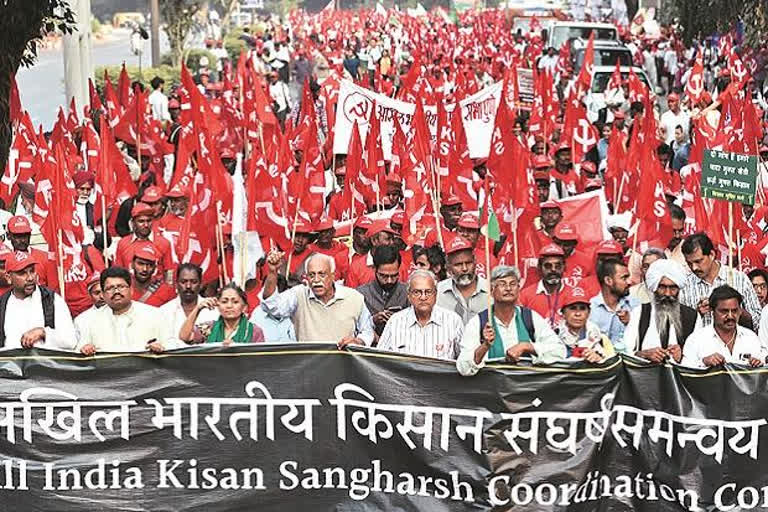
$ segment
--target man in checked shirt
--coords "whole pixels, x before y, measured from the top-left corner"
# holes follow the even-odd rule
[[[697,309],[702,316],[704,325],[710,325],[713,320],[712,314],[708,299],[712,291],[719,286],[728,285],[737,290],[744,299],[741,317],[739,321],[740,325],[755,330],[759,327],[761,310],[760,304],[750,280],[744,273],[732,268],[726,267],[717,260],[717,253],[711,240],[705,233],[697,233],[686,238],[682,246],[682,252],[691,271],[680,292],[680,302],[685,305]]]

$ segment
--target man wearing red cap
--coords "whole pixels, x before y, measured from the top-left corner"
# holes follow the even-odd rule
[[[442,217],[445,228],[450,231],[455,231],[462,213],[463,207],[460,198],[453,193],[442,198],[440,209],[440,213]],[[447,239],[443,241],[447,244]]]
[[[328,204],[328,214],[334,221],[344,221],[353,219],[350,211],[352,206],[343,193],[344,189],[344,181],[346,173],[346,166],[340,166],[334,171],[336,178],[338,190],[331,195]],[[354,217],[361,217],[365,212],[365,205],[359,201],[355,200],[354,203],[355,210]]]
[[[447,261],[447,269],[450,277],[438,283],[437,305],[457,313],[465,324],[475,315],[487,307],[488,303],[488,294],[487,279],[478,279],[476,271],[476,265],[474,249],[468,240],[458,235],[450,241],[445,250]]]
[[[540,204],[540,229],[537,230],[540,245],[544,246],[553,243],[553,235],[558,224],[562,219],[562,211],[560,205],[554,201],[549,200]]]
[[[536,155],[533,160],[534,178],[537,188],[539,203],[543,203],[549,199],[550,189],[550,173],[552,166],[552,162],[547,155]]]
[[[9,255],[11,255],[14,253],[4,244],[0,244],[0,295],[1,295],[10,290],[11,286],[9,276],[6,270],[6,261]]]
[[[490,270],[498,264],[498,260],[493,254],[489,254],[490,258],[490,269],[486,268],[485,243],[480,243],[481,237],[479,219],[476,214],[469,212],[463,212],[459,220],[456,231],[458,235],[464,237],[474,249],[473,249],[476,265],[476,273],[480,279],[486,279],[490,274]],[[492,243],[490,248],[492,252]]]
[[[551,173],[550,199],[561,199],[582,193],[579,177],[573,168],[571,149],[569,142],[565,141],[558,146],[555,155],[555,165],[554,169]]]
[[[315,242],[309,245],[308,250],[314,252],[325,254],[333,257],[336,263],[336,274],[338,279],[343,280],[349,269],[349,249],[345,244],[333,239],[336,232],[333,221],[328,215],[323,214],[315,226],[316,237]]]
[[[189,203],[189,193],[188,188],[181,183],[178,183],[165,194],[168,201],[168,212],[159,219],[156,223],[157,230],[164,235],[168,232],[167,238],[175,240],[180,234]]]
[[[11,289],[0,297],[0,346],[7,348],[31,348],[35,346],[71,350],[75,347],[76,337],[73,322],[68,308],[62,297],[46,287],[39,285],[36,267],[40,266],[34,258],[26,252],[17,251],[6,257],[6,270],[10,278]]]
[[[161,277],[154,279],[160,255],[155,245],[148,241],[138,242],[134,248],[131,263],[131,270],[134,277],[132,300],[153,306],[158,307],[173,299],[176,295],[175,289]]]
[[[146,188],[141,198],[141,202],[146,204],[153,210],[153,219],[160,219],[163,214],[164,210],[163,194],[161,188],[153,185]]]
[[[10,241],[14,251],[27,253],[37,262],[36,272],[39,282],[43,286],[47,286],[49,282],[56,280],[56,273],[55,264],[49,260],[47,252],[34,248],[29,248],[32,230],[29,220],[24,216],[12,216],[7,225],[8,240]]]
[[[538,313],[549,322],[550,326],[555,327],[560,320],[561,298],[565,285],[563,278],[566,264],[565,255],[561,247],[555,244],[550,244],[543,247],[540,251],[537,266],[540,281],[529,285],[520,292],[520,304]]]
[[[106,305],[102,293],[100,281],[100,271],[90,276],[86,284],[87,288],[87,292],[92,303],[91,307],[74,318],[74,325],[78,341],[83,338],[84,332],[88,325],[93,314]]]
[[[364,259],[360,258],[352,263],[345,281],[345,285],[351,288],[356,288],[372,281],[375,278],[372,251],[377,247],[387,245],[394,245],[395,241],[395,232],[391,229],[389,219],[380,219],[373,222],[367,231],[367,236],[371,244],[371,251]],[[401,264],[400,271],[401,280],[406,281],[409,268],[405,268]],[[403,253],[401,250],[401,260]]]
[[[350,265],[361,259],[365,260],[371,248],[370,240],[367,235],[368,230],[373,224],[372,220],[366,216],[362,216],[357,219],[353,227],[352,234],[352,250],[350,254]]]
[[[131,212],[133,234],[121,238],[116,249],[115,265],[125,268],[129,267],[133,259],[133,255],[138,245],[148,242],[154,244],[159,256],[158,267],[160,275],[170,282],[175,268],[170,241],[153,231],[154,216],[153,209],[148,205],[141,202],[135,204]]]

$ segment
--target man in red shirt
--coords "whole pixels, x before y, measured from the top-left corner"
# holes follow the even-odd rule
[[[168,238],[170,236],[172,241],[178,239],[189,203],[189,198],[188,189],[180,183],[177,184],[165,194],[168,199],[168,212],[155,223],[156,230],[163,234]]]
[[[346,287],[355,288],[366,284],[375,278],[372,255],[370,253],[363,259],[359,259],[353,262],[348,273],[345,283]],[[395,239],[395,232],[390,226],[390,219],[381,219],[373,222],[367,233],[368,237],[373,248],[385,245],[394,245]],[[401,280],[406,281],[408,276],[409,268],[401,264],[400,269]],[[401,250],[401,256],[405,253]]]
[[[11,289],[11,285],[9,276],[5,269],[6,269],[6,259],[14,253],[4,244],[0,243],[0,296]]]
[[[461,199],[455,195],[451,194],[442,198],[440,206],[440,212],[445,228],[450,231],[454,231],[457,226],[463,210]]]
[[[556,325],[561,317],[561,299],[565,286],[563,279],[566,263],[565,254],[560,246],[552,243],[540,249],[537,268],[540,280],[537,284],[532,284],[523,289],[520,294],[520,304],[533,310],[549,321],[551,327]]]
[[[131,264],[131,269],[134,279],[132,290],[132,300],[158,307],[173,299],[176,295],[175,288],[161,278],[153,279],[160,256],[159,252],[153,243],[149,241],[140,241],[134,249]]]
[[[38,284],[49,287],[49,283],[54,284],[53,281],[57,282],[56,267],[54,261],[49,261],[47,252],[34,248],[30,248],[31,230],[31,226],[28,219],[24,216],[13,216],[8,221],[6,229],[8,234],[8,239],[11,243],[13,250],[29,254],[34,259],[37,264],[35,269],[38,276]]]
[[[575,195],[582,192],[577,174],[573,168],[571,149],[570,145],[567,141],[563,141],[557,149],[555,156],[555,167],[551,174],[551,180],[550,199],[561,199]]]
[[[336,265],[336,276],[337,280],[343,280],[349,269],[349,248],[344,244],[334,239],[336,231],[332,219],[327,215],[323,215],[318,221],[315,226],[315,231],[317,235],[315,242],[309,245],[309,251],[325,254],[334,258]]]
[[[333,193],[330,198],[328,204],[328,214],[332,220],[339,221],[344,221],[352,219],[351,210],[352,206],[350,201],[345,198],[343,192],[346,169],[343,165],[335,170],[336,179],[339,190]],[[354,201],[355,211],[355,218],[363,215],[365,211],[365,204],[359,201]]]
[[[476,273],[481,279],[485,279],[490,275],[490,270],[497,266],[498,262],[496,257],[491,252],[490,257],[490,269],[486,269],[486,263],[485,242],[481,238],[479,219],[477,215],[471,212],[463,212],[458,222],[456,233],[469,241],[473,248],[476,265]],[[489,245],[490,250],[492,251],[492,245]]]
[[[571,287],[582,286],[582,280],[586,277],[594,273],[594,264],[593,259],[584,252],[575,249],[579,243],[579,238],[576,229],[572,224],[562,222],[555,228],[554,238],[554,242],[562,248],[566,258],[566,265],[563,277],[566,285]]]
[[[562,211],[560,205],[554,201],[550,200],[540,204],[540,216],[541,228],[537,232],[541,246],[547,245],[553,243],[553,238],[554,232],[558,224],[562,219]]]
[[[134,205],[131,211],[133,233],[120,239],[116,250],[115,265],[126,268],[131,264],[136,246],[148,241],[154,244],[159,254],[159,261],[157,266],[158,274],[169,282],[172,282],[175,265],[170,243],[167,239],[153,231],[154,211],[149,205],[139,202]]]
[[[401,259],[401,278],[404,271],[405,273],[406,279],[415,268],[412,254],[403,238],[403,227],[405,220],[405,212],[397,209],[390,219],[390,226],[395,233],[395,239],[394,244],[400,253]]]
[[[550,192],[550,172],[553,165],[551,159],[546,155],[536,155],[533,159],[533,167],[534,179],[536,183],[539,203],[543,203],[549,200]]]
[[[352,249],[350,252],[350,266],[356,261],[361,259],[365,260],[371,248],[370,241],[367,236],[367,232],[373,223],[373,222],[368,216],[362,216],[357,219],[352,230]]]

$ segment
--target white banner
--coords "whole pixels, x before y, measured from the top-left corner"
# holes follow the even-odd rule
[[[347,80],[341,82],[339,90],[333,151],[337,154],[346,154],[351,140],[353,126],[357,121],[361,134],[361,139],[364,145],[368,129],[368,121],[375,104],[376,114],[381,124],[382,146],[385,159],[390,160],[392,155],[392,139],[394,132],[394,117],[399,115],[399,121],[406,135],[410,132],[411,119],[415,111],[415,104],[399,101],[358,86]],[[502,82],[498,82],[460,101],[463,122],[471,158],[484,158],[488,156],[496,112],[502,90]],[[433,105],[425,105],[425,116],[433,141],[437,138],[437,107]],[[448,104],[446,108],[449,126],[455,104]]]

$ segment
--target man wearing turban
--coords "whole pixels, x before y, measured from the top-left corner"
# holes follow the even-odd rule
[[[643,304],[630,313],[630,320],[625,332],[625,343],[628,353],[658,363],[671,359],[679,364],[682,357],[682,348],[689,335],[696,329],[702,326],[702,320],[697,311],[679,302],[679,292],[686,279],[685,269],[673,260],[661,259],[653,262],[646,272],[645,282],[649,290],[653,295],[651,303]]]

